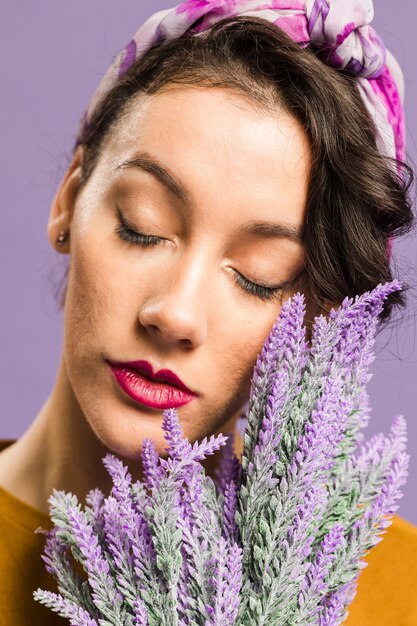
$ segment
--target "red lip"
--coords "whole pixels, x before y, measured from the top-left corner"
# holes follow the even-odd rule
[[[152,381],[166,383],[177,387],[191,394],[197,395],[185,385],[174,372],[168,369],[161,369],[154,374],[152,366],[148,361],[142,360],[127,362],[116,362],[108,360],[109,362],[117,367],[123,367],[133,369],[143,374]]]
[[[118,362],[111,361],[106,359],[112,370],[114,376],[121,387],[130,397],[140,403],[153,408],[158,408],[162,409],[181,406],[191,401],[197,394],[187,388],[177,376],[170,370],[167,369],[159,370],[154,376],[151,364],[146,361]]]

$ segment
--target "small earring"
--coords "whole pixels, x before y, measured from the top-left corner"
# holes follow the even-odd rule
[[[56,244],[58,245],[62,245],[68,240],[69,236],[69,231],[61,230],[63,231],[60,231],[58,236],[56,240]]]

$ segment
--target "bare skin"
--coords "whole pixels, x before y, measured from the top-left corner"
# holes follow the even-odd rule
[[[251,377],[257,356],[283,304],[279,292],[269,301],[248,292],[236,282],[236,272],[252,282],[276,286],[298,276],[304,267],[304,244],[284,237],[242,233],[239,228],[248,221],[267,221],[299,227],[304,223],[310,156],[309,138],[296,120],[284,112],[259,112],[247,98],[225,90],[181,86],[135,99],[122,123],[118,123],[104,142],[97,165],[85,187],[79,192],[83,151],[79,146],[53,199],[47,231],[51,246],[69,256],[69,272],[64,313],[64,337],[61,360],[51,393],[26,432],[0,455],[0,485],[34,508],[48,514],[48,498],[54,488],[73,492],[82,502],[90,489],[98,486],[106,495],[113,484],[101,460],[110,451],[127,465],[134,481],[143,477],[140,462],[144,437],[152,439],[161,457],[167,444],[162,429],[163,411],[146,407],[129,398],[117,384],[105,359],[120,361],[147,359],[156,369],[171,368],[198,396],[177,410],[185,436],[192,442],[220,433],[234,432],[235,452],[240,459],[244,444],[236,429],[236,421],[249,395]],[[187,191],[187,199],[180,199],[152,174],[136,167],[118,167],[139,150],[158,160]],[[114,230],[119,222],[117,206],[133,230],[165,239],[155,246],[145,247],[121,240]],[[214,477],[220,451],[202,463],[208,475]],[[70,229],[70,241],[63,247],[55,245],[61,229]]]

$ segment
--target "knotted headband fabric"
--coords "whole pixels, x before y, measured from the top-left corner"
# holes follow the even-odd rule
[[[96,89],[80,121],[75,146],[85,141],[94,109],[109,90],[116,84],[129,68],[155,44],[175,39],[185,34],[197,36],[218,21],[227,17],[252,16],[263,18],[278,26],[303,48],[314,42],[322,62],[335,68],[344,69],[357,76],[357,82],[360,94],[377,128],[377,145],[381,152],[388,156],[405,160],[405,124],[403,104],[404,92],[404,77],[400,66],[374,29],[369,25],[374,16],[373,0],[280,0],[261,2],[257,0],[187,0],[169,9],[159,11],[150,16],[136,32],[126,46],[118,52]],[[387,253],[389,259],[393,239],[389,239]]]

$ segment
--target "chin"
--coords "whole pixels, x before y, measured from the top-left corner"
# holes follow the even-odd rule
[[[145,439],[151,439],[160,457],[167,458],[168,454],[165,449],[169,446],[162,427],[163,417],[163,410],[151,410],[127,406],[121,409],[120,405],[113,410],[109,410],[108,404],[106,410],[99,413],[98,420],[90,421],[90,425],[98,438],[109,451],[133,461],[141,461],[142,457],[143,443]],[[107,418],[103,419],[103,414],[107,414]],[[181,414],[181,409],[179,409],[179,417]]]

